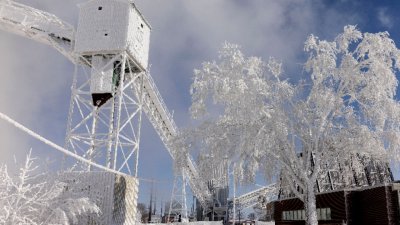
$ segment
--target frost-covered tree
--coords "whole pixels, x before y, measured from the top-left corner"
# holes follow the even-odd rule
[[[47,174],[38,172],[38,166],[34,165],[34,160],[29,153],[24,164],[19,170],[18,176],[10,176],[6,165],[0,166],[0,224],[13,225],[24,225],[22,224],[38,225],[57,224],[62,225],[77,224],[80,215],[96,214],[100,214],[100,209],[87,198],[83,197],[76,198],[69,195],[64,195],[64,191],[66,184],[53,179]]]
[[[139,223],[143,223],[145,222],[147,217],[148,217],[148,211],[146,205],[143,203],[138,203],[137,206],[137,220]]]
[[[308,224],[317,225],[315,189],[318,176],[322,175],[323,167],[333,163],[349,164],[353,156],[365,156],[383,160],[391,159],[400,160],[400,106],[395,97],[398,83],[395,73],[400,69],[400,52],[387,32],[377,33],[362,33],[353,26],[346,26],[343,33],[339,34],[333,41],[324,41],[313,35],[306,40],[304,50],[309,55],[302,72],[307,78],[296,83],[283,79],[282,65],[272,58],[266,63],[257,57],[246,58],[237,45],[225,44],[221,51],[217,62],[205,62],[200,70],[195,70],[191,91],[192,97],[192,105],[190,109],[192,117],[202,121],[198,127],[183,133],[177,144],[187,147],[204,149],[216,159],[216,163],[227,156],[238,165],[235,169],[236,178],[245,181],[253,181],[257,170],[264,171],[269,179],[279,175],[290,184],[291,191],[304,202]],[[363,165],[351,163],[351,170],[361,170]]]

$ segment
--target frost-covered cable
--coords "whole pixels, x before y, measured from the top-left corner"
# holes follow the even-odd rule
[[[105,171],[120,175],[127,175],[123,173],[97,164],[90,161],[80,156],[75,154],[45,138],[34,132],[28,128],[17,122],[6,115],[0,112],[0,119],[1,119],[11,124],[17,128],[35,138],[55,149],[65,154],[82,162],[86,163],[90,165],[98,168]]]

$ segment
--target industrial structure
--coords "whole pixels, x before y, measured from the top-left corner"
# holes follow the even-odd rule
[[[187,182],[197,200],[196,215],[197,220],[220,220],[229,221],[229,214],[235,215],[235,210],[242,209],[260,204],[268,211],[278,224],[299,224],[298,220],[303,220],[303,205],[296,199],[284,182],[267,186],[241,196],[229,198],[228,161],[215,165],[207,165],[207,156],[200,156],[197,166],[190,156],[181,154],[182,150],[172,145],[172,141],[179,131],[160,94],[148,70],[148,61],[151,27],[131,0],[90,0],[79,5],[79,17],[77,29],[53,15],[10,0],[0,0],[0,29],[34,40],[53,47],[71,61],[75,66],[65,142],[65,147],[74,155],[86,159],[85,164],[73,158],[64,157],[63,167],[69,170],[63,177],[70,191],[85,191],[97,201],[103,212],[108,212],[107,223],[122,224],[132,224],[135,216],[138,185],[138,170],[142,117],[147,116],[174,161],[179,161],[179,166],[171,202],[170,210],[181,215],[183,221],[187,216],[186,195],[185,186]],[[346,199],[339,204],[348,200],[348,187],[352,188],[353,202],[362,204],[365,198],[356,190],[377,190],[377,195],[384,193],[389,196],[394,205],[389,214],[399,209],[399,188],[397,184],[389,185],[394,181],[387,164],[364,160],[365,172],[355,173],[351,183],[346,183],[341,176],[341,167],[327,165],[325,174],[318,179],[317,190],[321,193],[317,199],[317,206],[327,222],[341,223],[344,217],[324,200],[337,195],[339,199]],[[100,179],[104,186],[97,188],[91,183]],[[93,165],[116,172],[112,173],[98,171]],[[360,212],[355,212],[351,215],[357,215],[353,221],[359,221]],[[83,180],[84,184],[76,184]],[[277,198],[278,200],[267,204]]]
[[[340,224],[356,225],[360,224],[367,225],[378,225],[383,224],[392,225],[396,225],[400,224],[400,185],[394,181],[388,162],[357,155],[350,160],[357,160],[363,167],[361,171],[351,170],[349,174],[344,171],[350,168],[351,163],[341,164],[336,162],[326,166],[324,171],[317,180],[316,189],[316,202],[319,224],[342,225]],[[265,207],[267,214],[266,218],[274,221],[278,225],[300,225],[305,224],[305,212],[303,202],[294,195],[290,188],[287,180],[282,180],[279,189],[278,199],[268,203]],[[301,192],[300,186],[296,188]]]
[[[216,219],[226,218],[227,212],[227,185],[217,186],[211,180],[202,178],[190,156],[183,158],[179,155],[180,151],[172,146],[171,142],[178,132],[176,125],[163,100],[148,70],[148,61],[151,27],[137,8],[132,0],[90,0],[79,5],[79,20],[77,29],[53,15],[10,0],[0,0],[0,29],[37,41],[55,48],[75,65],[65,143],[65,148],[71,151],[73,155],[86,159],[85,164],[73,158],[64,157],[63,167],[73,171],[87,171],[85,178],[97,170],[92,165],[129,175],[134,181],[130,185],[138,185],[136,178],[138,168],[142,117],[145,113],[174,161],[179,157],[184,185],[187,180],[201,208],[201,219],[208,217],[213,220],[215,212]],[[109,207],[115,204],[110,203],[102,205]],[[116,196],[120,199],[127,196]]]

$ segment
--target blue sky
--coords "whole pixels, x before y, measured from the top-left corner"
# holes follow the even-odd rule
[[[301,64],[305,61],[302,45],[310,33],[325,39],[332,39],[348,24],[356,24],[362,32],[388,31],[399,47],[400,45],[399,16],[400,2],[395,0],[323,0],[204,0],[200,1],[190,0],[136,0],[135,2],[152,26],[150,54],[151,73],[169,109],[174,112],[174,117],[179,127],[189,127],[193,125],[188,112],[191,101],[189,91],[194,68],[200,68],[201,62],[216,59],[218,49],[227,41],[241,45],[245,55],[261,56],[264,60],[272,56],[282,61],[288,78],[296,80],[303,76]],[[61,145],[63,145],[73,69],[73,65],[57,52],[47,46],[4,32],[0,30],[0,63],[1,67],[0,98],[0,111],[9,115],[46,137]],[[161,142],[148,121],[143,123],[139,174],[142,178],[158,180],[159,199],[167,200],[171,192],[172,180],[172,162]],[[61,156],[47,147],[0,121],[0,162],[11,163],[14,155],[21,161],[25,153],[32,147],[35,154],[42,158],[57,162]],[[76,26],[78,13],[76,4],[86,0],[18,0],[20,2],[51,13]],[[140,201],[148,201],[148,182],[142,181]]]

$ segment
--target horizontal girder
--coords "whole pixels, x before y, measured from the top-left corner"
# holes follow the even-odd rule
[[[271,184],[271,185],[264,187],[258,189],[240,196],[235,198],[235,203],[239,208],[243,209],[251,207],[259,203],[265,199],[268,203],[270,201],[277,196],[277,185],[275,184]]]
[[[76,62],[76,58],[72,51],[73,43],[74,45],[75,30],[73,26],[61,20],[55,16],[46,12],[9,0],[0,0],[0,29],[12,33],[34,40],[53,47],[73,62]]]

